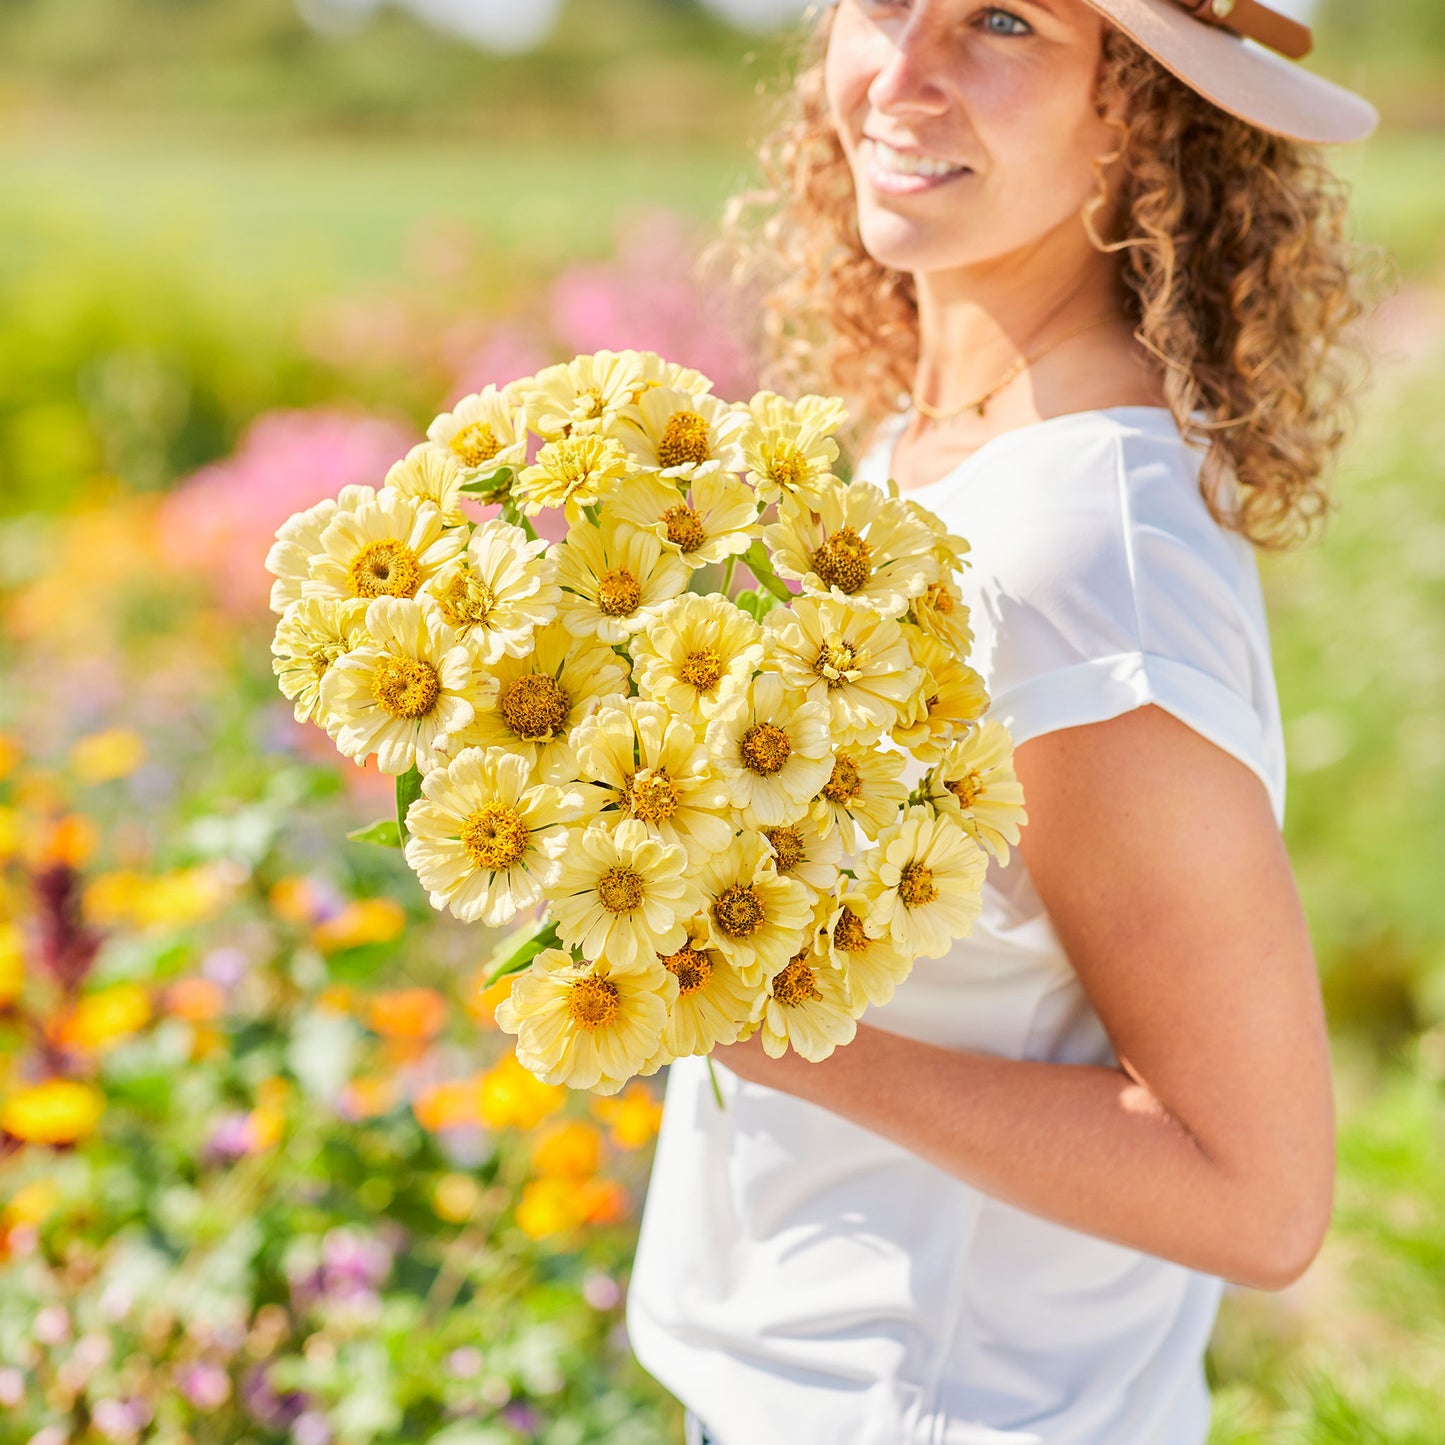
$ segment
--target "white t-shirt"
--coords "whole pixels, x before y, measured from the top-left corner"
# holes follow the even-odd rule
[[[628,1299],[627,1330],[639,1361],[698,1415],[721,1445],[1202,1445],[1211,1419],[1203,1360],[1225,1281],[1047,1220],[986,1195],[839,1115],[716,1068],[726,1108],[718,1110],[701,1057],[669,1067],[663,1118]],[[1264,605],[1251,544],[1213,522],[1196,484],[1202,455],[1185,445],[1166,409],[1121,407],[1059,416],[1000,435],[933,484],[908,491],[972,544],[962,586],[976,640],[972,657],[1015,744],[1053,729],[1103,720],[1152,701],[1254,769],[1283,823],[1284,755]],[[940,959],[920,959],[889,1004],[866,1013],[866,1023],[931,1043],[1016,1058],[1116,1066],[1118,1061],[1016,852],[1006,868],[991,861],[975,931]],[[887,424],[854,473],[882,484],[906,413]]]

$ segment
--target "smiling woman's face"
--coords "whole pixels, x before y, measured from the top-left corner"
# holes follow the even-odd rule
[[[1094,96],[1105,22],[1084,0],[1011,0],[995,6],[972,0],[839,0],[829,39],[825,71],[829,108],[854,177],[862,244],[878,262],[896,270],[921,273],[975,266],[1020,251],[1076,219],[1097,188],[1091,160],[1116,148],[1117,134],[1096,114]]]

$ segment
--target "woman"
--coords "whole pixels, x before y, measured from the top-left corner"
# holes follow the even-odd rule
[[[990,866],[981,920],[944,960],[921,960],[896,996],[823,1064],[765,1057],[757,1038],[715,1051],[724,1108],[714,1102],[701,1058],[673,1064],[627,1314],[638,1358],[689,1406],[689,1435],[723,1444],[1196,1445],[1210,1428],[1203,1357],[1225,1281],[1274,1290],[1298,1278],[1320,1248],[1332,1211],[1334,1136],[1329,1050],[1310,942],[1281,837],[1285,762],[1254,546],[1286,546],[1327,504],[1319,481],[1342,436],[1347,328],[1361,311],[1339,193],[1308,143],[1362,138],[1376,121],[1370,105],[1281,58],[1308,49],[1309,31],[1252,0],[1186,6],[1173,0],[844,0],[823,16],[780,143],[776,216],[764,233],[790,273],[774,294],[774,336],[797,381],[853,395],[882,422],[856,471],[916,497],[973,545],[963,595],[993,710],[1011,732],[1029,819],[1010,867]]]

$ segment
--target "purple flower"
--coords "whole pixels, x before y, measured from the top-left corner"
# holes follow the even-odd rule
[[[214,1127],[205,1147],[205,1153],[210,1159],[230,1161],[243,1157],[250,1149],[251,1132],[248,1112],[234,1111],[223,1116]]]
[[[501,1412],[501,1416],[509,1426],[526,1436],[534,1436],[542,1424],[540,1415],[530,1406],[522,1402],[515,1402],[505,1407]]]
[[[260,1424],[276,1430],[287,1428],[305,1411],[310,1402],[307,1395],[297,1390],[280,1394],[272,1387],[268,1366],[259,1363],[248,1371],[242,1382],[241,1399],[247,1410]]]

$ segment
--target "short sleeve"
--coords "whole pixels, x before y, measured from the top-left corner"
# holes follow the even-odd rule
[[[1015,526],[984,566],[982,601],[993,621],[989,716],[1003,722],[1017,744],[1052,730],[1101,721],[1153,702],[1255,771],[1268,791],[1277,821],[1283,821],[1284,766],[1268,634],[1256,565],[1248,542],[1216,524],[1198,491],[1195,468],[1178,439],[1112,427],[1073,437],[1067,452],[1056,450],[1040,474],[1032,456],[1016,500]]]

